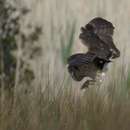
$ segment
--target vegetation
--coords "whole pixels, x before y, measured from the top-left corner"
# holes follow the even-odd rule
[[[129,62],[129,29],[128,31],[129,21],[127,12],[124,16],[124,7],[126,12],[128,9],[128,2],[124,3],[118,3],[118,5],[111,0],[106,5],[106,1],[102,1],[98,3],[94,3],[93,1],[83,1],[73,0],[67,1],[53,0],[25,1],[9,0],[11,1],[0,0],[0,77],[0,130],[77,130],[130,130],[130,92],[129,87],[130,83]],[[78,42],[79,27],[87,23],[91,17],[97,16],[98,15],[102,16],[112,21],[114,25],[116,25],[115,41],[117,40],[117,45],[121,51],[121,57],[110,65],[102,84],[97,83],[85,90],[80,90],[80,83],[73,81],[69,76],[66,65],[66,58],[75,51],[84,51]],[[122,7],[122,13],[120,10],[118,7]],[[115,7],[118,11],[115,12]],[[122,23],[126,23],[123,26]],[[120,30],[123,32],[120,34]]]

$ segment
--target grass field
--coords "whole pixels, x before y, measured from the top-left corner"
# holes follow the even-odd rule
[[[20,19],[20,29],[22,33],[26,34],[27,40],[22,41],[18,36],[16,37],[17,51],[13,53],[15,55],[16,59],[15,83],[10,90],[2,88],[10,83],[4,82],[0,88],[0,130],[130,130],[130,75],[129,70],[130,42],[129,44],[130,36],[130,19],[129,15],[130,9],[130,4],[129,0],[124,1],[122,0],[97,0],[42,0],[13,0],[18,9],[25,7],[31,11],[25,16]],[[76,82],[72,80],[67,71],[66,58],[73,53],[82,52],[86,51],[86,49],[81,43],[78,38],[80,27],[87,23],[96,16],[104,17],[106,19],[110,21],[114,24],[115,28],[114,40],[117,47],[121,52],[121,57],[117,59],[110,65],[102,84],[99,85],[98,83],[94,86],[92,86],[84,91],[80,90],[81,83]],[[39,27],[36,30],[41,31],[37,39],[36,35],[31,35],[34,30],[35,27]],[[30,40],[28,36],[32,36],[32,40]]]

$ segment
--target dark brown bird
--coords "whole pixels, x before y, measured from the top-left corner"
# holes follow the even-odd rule
[[[81,53],[75,54],[69,57],[68,60],[68,70],[73,79],[77,81],[81,81],[84,77],[89,77],[90,79],[85,82],[81,88],[88,87],[89,83],[95,81],[95,80],[97,73],[98,72],[102,72],[105,66],[112,61],[109,59],[113,59],[116,58],[120,56],[120,52],[116,47],[113,42],[112,35],[113,37],[113,32],[114,28],[112,24],[108,21],[102,18],[97,17],[90,21],[85,27],[81,27],[81,32],[79,36],[85,46],[86,45],[88,48],[88,52],[86,53]]]

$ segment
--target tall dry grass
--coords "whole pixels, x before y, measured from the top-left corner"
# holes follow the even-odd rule
[[[129,68],[129,31],[130,19],[129,15],[130,9],[130,5],[129,1],[117,0],[101,0],[97,1],[93,0],[27,0],[14,0],[13,4],[19,9],[23,7],[26,7],[31,10],[26,16],[20,19],[20,28],[22,33],[26,34],[28,38],[33,30],[36,25],[42,29],[42,34],[40,34],[38,40],[32,42],[29,40],[23,42],[19,37],[16,37],[17,43],[17,52],[14,53],[17,60],[17,64],[15,82],[12,95],[11,96],[7,90],[1,90],[0,113],[0,130],[74,130],[130,130],[130,100],[129,87],[130,83]],[[73,81],[68,74],[66,66],[66,58],[72,53],[76,52],[87,51],[78,39],[80,28],[80,26],[84,25],[95,16],[101,16],[111,21],[115,26],[115,32],[114,39],[115,43],[121,52],[121,57],[111,64],[104,80],[102,84],[93,86],[83,92],[79,89],[81,84]],[[32,50],[36,48],[40,48],[40,50],[32,55]],[[27,27],[31,25],[32,27]]]

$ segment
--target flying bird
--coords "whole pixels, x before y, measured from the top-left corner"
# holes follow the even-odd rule
[[[96,17],[88,23],[85,27],[81,27],[81,32],[79,36],[79,37],[84,45],[88,47],[88,51],[85,53],[78,53],[73,55],[68,58],[68,70],[72,78],[77,81],[81,81],[84,77],[88,77],[87,81],[83,84],[81,88],[84,88],[89,86],[90,82],[95,82],[96,78],[98,72],[103,72],[105,67],[110,61],[111,63],[111,59],[114,59],[120,56],[120,52],[116,47],[114,44],[112,36],[113,36],[114,28],[114,27],[111,22],[99,17]]]

